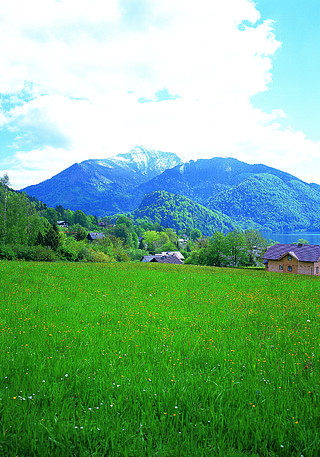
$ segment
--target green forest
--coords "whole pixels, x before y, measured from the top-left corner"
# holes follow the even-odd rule
[[[231,218],[220,212],[211,210],[183,196],[163,191],[156,191],[145,196],[142,202],[137,210],[132,213],[135,219],[147,217],[154,221],[173,228],[177,230],[186,230],[189,228],[197,228],[205,235],[212,235],[216,230],[226,232],[239,227]]]
[[[146,255],[179,250],[185,258],[185,263],[221,266],[261,266],[261,258],[267,246],[267,242],[256,229],[243,230],[235,225],[231,219],[218,212],[210,211],[186,198],[163,192],[157,192],[145,197],[144,202],[135,213],[131,214],[100,218],[93,215],[87,215],[81,210],[72,211],[60,205],[52,208],[38,200],[11,189],[8,176],[4,175],[0,181],[0,259],[38,261],[117,262],[139,261]],[[99,239],[89,240],[87,235],[92,232],[103,234]]]

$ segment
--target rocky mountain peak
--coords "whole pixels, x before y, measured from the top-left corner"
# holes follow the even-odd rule
[[[117,155],[108,159],[110,161],[124,168],[129,168],[146,176],[151,179],[151,178],[160,174],[166,170],[182,163],[182,161],[176,154],[169,152],[165,152],[153,149],[145,148],[142,146],[137,145],[127,153]]]

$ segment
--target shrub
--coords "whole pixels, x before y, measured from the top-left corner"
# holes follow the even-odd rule
[[[37,246],[35,247],[36,253],[36,260],[39,261],[53,261],[57,260],[57,257],[54,251],[49,248],[41,246]]]
[[[9,260],[14,260],[16,259],[16,255],[11,245],[3,245],[1,246],[0,247],[0,258],[6,259]]]
[[[88,261],[92,261],[92,255],[88,247],[83,247],[78,253],[76,260],[78,261],[82,261],[86,262]]]
[[[39,246],[16,245],[14,246],[10,245],[0,246],[0,258],[5,258],[8,260],[14,260],[19,259],[17,260],[36,261],[52,261],[57,260],[57,257],[53,251],[47,247]]]
[[[143,256],[148,255],[148,251],[139,249],[131,249],[127,251],[128,257],[129,255],[130,260],[136,261],[140,261],[143,257]]]
[[[36,260],[36,247],[34,246],[20,245],[15,245],[13,248],[15,252],[17,260],[18,259],[23,260],[32,261]]]
[[[100,251],[95,251],[94,249],[85,247],[83,248],[82,248],[78,255],[77,259],[78,261],[87,262],[100,262],[98,263],[104,262],[108,263],[113,262],[115,262],[115,259],[108,255]]]
[[[65,245],[59,247],[57,251],[58,256],[63,260],[71,261],[75,261],[77,259],[78,255],[78,250],[74,248],[76,247],[69,245],[71,244],[63,244]]]
[[[107,262],[105,263],[115,262],[115,260],[113,258],[106,254],[102,252],[92,251],[92,262]]]

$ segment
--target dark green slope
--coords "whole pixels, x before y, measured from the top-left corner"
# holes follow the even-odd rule
[[[218,209],[236,220],[240,222],[251,219],[265,229],[285,231],[290,231],[302,229],[311,229],[319,214],[320,204],[320,193],[309,185],[292,177],[290,180],[284,180],[277,176],[269,174],[260,174],[255,176],[251,176],[239,184],[221,192],[214,197],[208,198],[207,207]]]
[[[145,196],[139,207],[133,214],[134,219],[141,219],[147,217],[153,222],[157,222],[166,228],[166,226],[177,229],[196,228],[200,229],[204,235],[212,235],[216,230],[220,231],[227,232],[236,228],[236,224],[227,216],[217,211],[213,211],[182,196],[163,191],[157,191]]]
[[[140,192],[150,192],[156,190],[163,190],[176,193],[189,198],[211,209],[220,211],[245,225],[249,222],[257,227],[274,230],[288,230],[311,229],[316,230],[320,228],[320,186],[306,183],[285,172],[260,164],[252,165],[230,158],[215,158],[207,160],[200,160],[176,167],[139,186]]]

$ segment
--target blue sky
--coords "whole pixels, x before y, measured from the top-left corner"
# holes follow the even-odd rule
[[[304,2],[296,0],[257,0],[256,4],[261,13],[263,18],[273,17],[274,22],[273,28],[276,37],[283,43],[273,58],[272,82],[267,92],[261,93],[254,97],[252,101],[265,110],[270,110],[277,104],[287,115],[287,125],[291,125],[297,129],[301,129],[310,139],[316,141],[320,141],[320,112],[319,108],[320,100],[320,82],[319,78],[320,70],[320,2],[316,0],[308,0]]]
[[[196,3],[191,0],[3,0],[0,14],[0,38],[2,45],[0,60],[0,175],[8,172],[12,187],[18,189],[47,179],[74,163],[93,158],[100,159],[128,151],[137,144],[156,149],[175,152],[185,160],[218,156],[233,157],[252,163],[263,163],[286,171],[308,182],[320,182],[319,85],[320,55],[320,3],[315,0],[255,0],[200,0]]]

